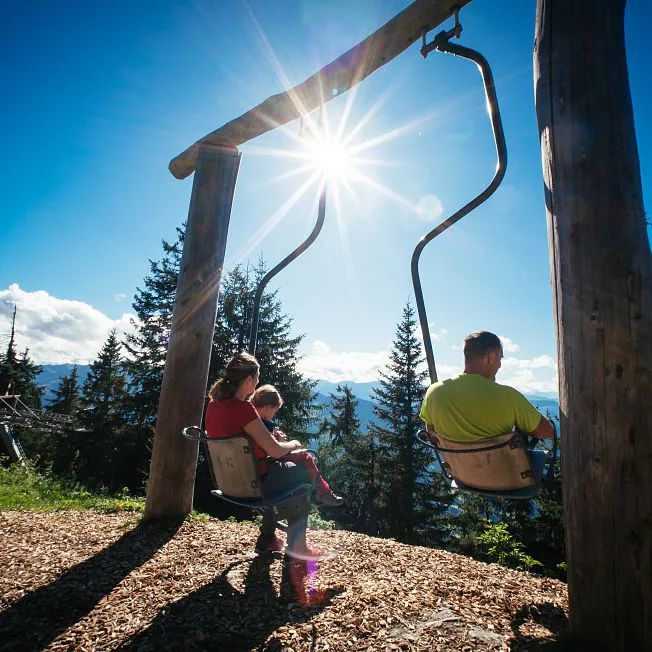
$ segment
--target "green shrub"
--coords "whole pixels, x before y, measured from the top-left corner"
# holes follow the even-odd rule
[[[321,530],[333,530],[335,526],[334,522],[322,518],[319,513],[318,509],[316,505],[312,505],[311,510],[308,516],[308,527],[312,529]]]
[[[492,562],[507,567],[531,572],[537,570],[543,569],[543,564],[525,553],[522,543],[514,539],[505,523],[495,523],[485,520],[485,529],[477,538],[481,548]]]

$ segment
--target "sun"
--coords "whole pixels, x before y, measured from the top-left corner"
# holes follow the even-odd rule
[[[320,168],[328,181],[340,181],[354,176],[355,172],[355,160],[352,151],[342,142],[326,134],[320,134],[315,137],[311,137],[306,140],[305,147],[307,157],[319,170]]]

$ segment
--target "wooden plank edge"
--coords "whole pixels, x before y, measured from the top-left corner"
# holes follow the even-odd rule
[[[169,170],[178,179],[186,178],[195,170],[198,151],[201,144],[235,147],[273,129],[284,125],[310,112],[352,88],[368,76],[400,54],[421,37],[422,33],[431,31],[453,15],[454,9],[468,5],[472,0],[417,0],[361,42],[331,62],[300,84],[284,92],[271,96],[260,104],[197,141],[169,162]],[[324,93],[324,89],[330,89],[330,93]]]

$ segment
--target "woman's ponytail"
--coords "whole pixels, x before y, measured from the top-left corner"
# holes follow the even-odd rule
[[[233,398],[237,392],[240,385],[247,377],[254,375],[259,371],[260,366],[255,357],[245,352],[241,352],[232,357],[226,366],[223,376],[213,383],[208,394],[209,401],[215,401]]]

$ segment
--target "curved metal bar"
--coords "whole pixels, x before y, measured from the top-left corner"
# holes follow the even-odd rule
[[[421,239],[413,253],[411,265],[411,271],[418,313],[431,383],[438,382],[437,374],[420,279],[418,266],[421,253],[428,243],[488,199],[496,190],[504,177],[507,164],[507,151],[492,72],[486,59],[478,52],[466,47],[450,43],[443,32],[435,40],[435,49],[453,54],[475,62],[481,72],[493,132],[497,156],[497,165],[495,174],[491,182],[479,195],[441,223]]]
[[[327,191],[327,186],[325,180],[319,200],[317,221],[310,235],[293,251],[264,276],[261,280],[258,286],[255,297],[251,323],[248,352],[252,355],[255,355],[257,343],[261,300],[265,288],[271,279],[300,255],[316,240],[322,228],[324,222]]]

